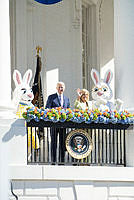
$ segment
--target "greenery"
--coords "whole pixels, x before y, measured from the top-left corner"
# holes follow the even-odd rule
[[[98,109],[94,110],[86,110],[86,111],[75,109],[73,110],[69,108],[70,109],[63,109],[59,107],[60,108],[50,109],[41,108],[33,107],[28,107],[26,112],[23,113],[23,117],[27,120],[25,121],[29,121],[33,119],[38,122],[38,121],[42,120],[47,121],[58,122],[58,121],[62,122],[66,121],[70,121],[78,123],[84,122],[87,123],[93,123],[91,122],[98,123],[116,123],[129,124],[133,124],[134,122],[134,114],[132,114],[125,110],[121,112],[117,112],[116,110],[112,111],[105,110],[104,112],[99,111]]]

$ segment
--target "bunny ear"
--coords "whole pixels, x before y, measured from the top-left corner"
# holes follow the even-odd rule
[[[111,80],[112,80],[113,74],[111,70],[108,70],[105,74],[104,81],[108,84],[110,84]]]
[[[99,72],[98,74],[97,70],[93,69],[91,71],[91,76],[93,81],[95,85],[99,83],[100,79],[99,76]]]
[[[23,82],[28,85],[29,85],[30,82],[32,77],[32,70],[30,69],[28,70],[27,70],[23,77]]]
[[[16,88],[17,86],[22,84],[22,78],[20,72],[18,70],[14,70],[13,75],[13,79],[15,83]]]

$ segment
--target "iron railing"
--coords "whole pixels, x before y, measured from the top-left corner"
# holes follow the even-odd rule
[[[47,121],[40,120],[40,122],[36,122],[33,120],[27,123],[27,164],[46,164],[79,165],[99,165],[116,166],[120,165],[121,166],[126,166],[126,131],[130,125],[126,124],[114,124],[108,123],[110,124],[93,123],[89,124],[83,123],[63,122],[59,122],[55,123]],[[75,129],[84,129],[90,136],[93,144],[93,148],[90,154],[86,158],[80,159],[76,159],[71,156],[65,148],[65,143],[66,135],[71,131]],[[53,138],[52,132],[57,133],[56,140],[56,145],[57,147],[55,153],[55,160],[53,160],[52,155],[53,148],[52,145],[52,136]],[[63,144],[61,147],[60,140],[61,134],[64,134],[64,136],[62,135]],[[33,139],[34,136],[34,141]]]

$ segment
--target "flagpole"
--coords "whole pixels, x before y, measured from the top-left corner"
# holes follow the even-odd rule
[[[39,108],[41,104],[41,100],[40,89],[41,85],[40,87],[40,77],[41,67],[41,63],[40,66],[38,77],[38,81],[39,93],[38,98],[39,104]],[[37,60],[38,58],[40,63],[39,53],[42,52],[42,47],[38,46],[36,47],[37,53],[37,58],[38,56]]]
[[[41,78],[41,70],[42,64],[40,54],[41,50],[42,52],[42,47],[38,46],[36,48],[36,54],[37,60],[36,67],[36,71],[34,79],[34,82],[32,87],[34,95],[34,99],[33,99],[32,103],[37,106],[40,107],[44,106],[43,97],[42,91]]]

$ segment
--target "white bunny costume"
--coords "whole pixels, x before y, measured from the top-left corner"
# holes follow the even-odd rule
[[[112,88],[111,90],[110,83],[113,77],[113,74],[111,70],[108,70],[105,74],[104,79],[100,79],[99,73],[94,69],[92,69],[91,72],[91,76],[93,81],[95,85],[92,90],[92,96],[93,100],[92,104],[93,110],[96,109],[98,109],[102,111],[106,110],[110,111],[111,110],[118,109],[116,110],[120,111],[123,103],[121,100],[117,99],[116,101],[116,105],[111,101],[110,101],[113,95]]]
[[[29,85],[30,82],[32,77],[32,72],[29,68],[29,70],[27,70],[23,77],[23,80],[20,73],[18,70],[14,70],[13,76],[13,80],[14,80],[16,88],[15,88],[13,96],[13,101],[17,108],[17,113],[16,113],[19,118],[22,118],[22,113],[25,112],[26,109],[29,105],[29,107],[33,107],[34,105],[30,102],[32,101],[34,97],[31,87]]]
[[[13,101],[17,108],[16,111],[16,116],[18,116],[18,118],[23,118],[22,114],[25,112],[27,107],[34,107],[34,105],[30,102],[32,101],[34,97],[33,92],[30,86],[29,85],[30,82],[32,77],[32,72],[29,68],[29,70],[27,70],[22,79],[22,77],[19,71],[18,70],[14,70],[13,77],[14,82],[16,87],[13,94]],[[32,148],[34,149],[38,149],[39,147],[39,140],[37,134],[33,128],[32,130]],[[31,130],[28,126],[28,145],[29,149],[28,152],[30,152],[31,144]],[[36,137],[36,141],[35,143],[35,139]],[[35,144],[36,142],[36,146],[35,148]]]

